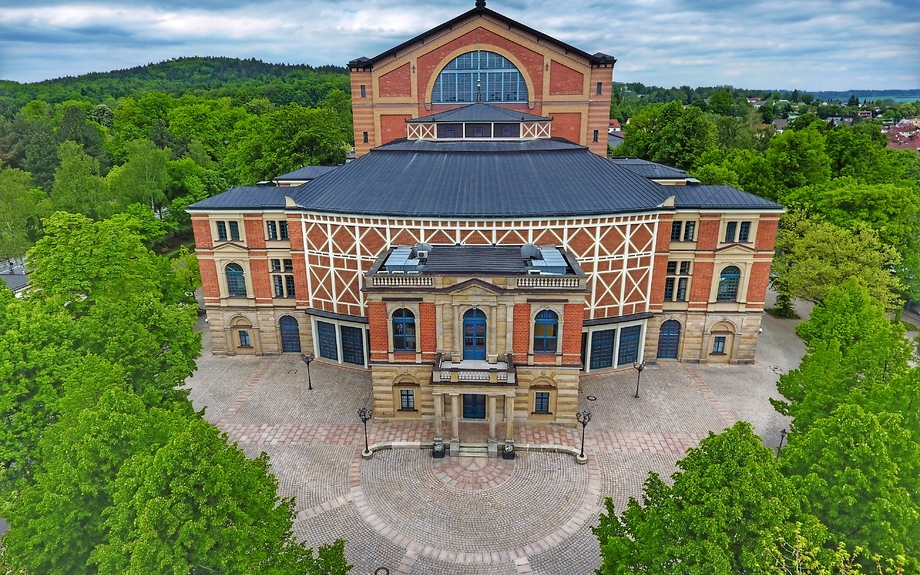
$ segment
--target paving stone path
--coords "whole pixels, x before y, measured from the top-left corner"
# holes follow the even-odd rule
[[[718,432],[740,419],[751,421],[768,446],[779,443],[779,430],[789,424],[770,407],[778,374],[795,366],[802,349],[792,332],[793,323],[764,319],[766,349],[754,366],[718,366],[666,363],[651,365],[641,374],[640,397],[635,399],[636,374],[633,370],[582,377],[579,406],[595,414],[584,435],[588,465],[576,465],[571,455],[544,450],[552,446],[580,447],[581,430],[550,425],[517,424],[515,438],[519,449],[515,460],[460,457],[433,459],[426,448],[378,449],[370,460],[363,460],[364,429],[355,412],[372,401],[369,373],[318,361],[312,364],[313,391],[307,390],[306,371],[296,355],[263,358],[203,356],[189,385],[193,403],[251,457],[266,451],[279,481],[279,495],[296,498],[295,534],[308,545],[315,546],[344,537],[353,575],[370,574],[382,566],[393,574],[508,574],[587,575],[600,565],[599,544],[590,531],[609,496],[620,511],[631,497],[640,497],[642,485],[650,471],[667,479],[684,453],[712,431]],[[369,442],[379,447],[401,442],[415,445],[434,439],[433,424],[424,422],[378,424],[374,419],[368,422]]]

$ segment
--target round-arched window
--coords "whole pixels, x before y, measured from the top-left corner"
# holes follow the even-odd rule
[[[434,85],[431,98],[432,103],[514,102],[528,102],[528,93],[526,83],[520,72],[509,60],[498,54],[487,51],[474,51],[460,55],[445,66],[440,73]]]
[[[535,319],[534,330],[534,353],[552,353],[556,352],[557,344],[558,318],[557,314],[550,310],[543,310],[538,313]]]
[[[717,296],[717,301],[736,301],[738,292],[740,277],[740,269],[736,266],[728,266],[722,270],[719,280]]]
[[[247,295],[243,268],[239,264],[231,263],[226,266],[225,271],[229,297],[246,297]]]

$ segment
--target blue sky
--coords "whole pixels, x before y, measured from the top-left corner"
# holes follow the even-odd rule
[[[591,53],[601,51],[618,57],[614,80],[667,86],[705,86],[729,84],[741,88],[797,88],[807,90],[920,89],[920,0],[563,0],[488,0],[488,7]],[[99,0],[0,0],[0,78],[25,82],[125,68],[182,56],[229,56],[274,62],[342,65],[359,56],[372,56],[473,7],[475,0],[312,0],[193,0],[104,2]]]

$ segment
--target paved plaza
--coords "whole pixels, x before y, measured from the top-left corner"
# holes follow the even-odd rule
[[[354,575],[375,574],[590,574],[600,563],[599,546],[591,531],[608,495],[621,511],[630,497],[638,497],[649,470],[668,477],[687,448],[694,446],[711,431],[719,431],[741,419],[752,422],[766,445],[775,446],[788,421],[776,414],[767,399],[778,396],[775,387],[778,374],[795,367],[805,350],[792,331],[796,322],[765,317],[757,361],[753,366],[717,366],[667,362],[648,366],[641,375],[640,397],[635,399],[636,372],[631,369],[615,373],[582,376],[579,406],[594,413],[586,432],[587,465],[577,465],[570,454],[553,451],[556,446],[580,447],[580,430],[548,425],[516,423],[515,438],[519,449],[516,460],[458,457],[433,460],[428,449],[410,448],[386,449],[395,442],[409,445],[431,441],[435,434],[432,423],[368,423],[369,442],[378,448],[370,460],[361,459],[365,434],[356,409],[372,405],[370,373],[317,361],[311,365],[313,390],[308,390],[306,366],[293,354],[271,357],[217,357],[210,354],[207,340],[196,374],[189,382],[193,403],[251,457],[267,452],[282,496],[296,498],[295,534],[312,547],[344,537]]]

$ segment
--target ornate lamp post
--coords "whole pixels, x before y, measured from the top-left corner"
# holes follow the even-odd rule
[[[312,390],[312,383],[310,370],[310,366],[311,362],[315,359],[315,355],[311,354],[309,355],[301,354],[301,360],[307,365],[308,373],[308,390]]]
[[[576,420],[582,425],[582,429],[581,450],[578,456],[576,456],[576,463],[585,464],[587,459],[584,453],[585,433],[585,429],[592,417],[591,412],[584,410],[576,414]]]
[[[372,416],[372,410],[367,409],[366,407],[358,408],[358,413],[359,417],[364,424],[365,444],[365,448],[361,455],[366,459],[371,458],[373,454],[369,449],[368,441],[367,428],[367,422]]]
[[[639,398],[639,387],[642,371],[645,369],[646,363],[644,360],[640,363],[634,363],[634,367],[637,371],[637,384],[636,389],[635,398]]]
[[[777,451],[777,458],[779,457],[781,449],[782,449],[784,441],[787,435],[787,431],[785,428],[780,431],[780,440],[779,445]]]

